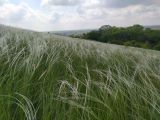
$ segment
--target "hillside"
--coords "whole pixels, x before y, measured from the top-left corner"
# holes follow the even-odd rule
[[[110,43],[119,45],[130,46],[136,47],[143,48],[147,49],[160,50],[160,30],[156,30],[149,28],[145,28],[144,26],[140,25],[135,25],[127,27],[119,27],[107,25],[105,25],[96,30],[84,34],[82,35],[75,35],[72,37],[87,39],[96,41],[106,43]]]
[[[80,39],[75,39],[56,35],[49,33],[41,33],[7,27],[0,27],[0,120],[81,120],[144,120],[156,120],[160,119],[160,87],[159,89],[160,81],[160,52],[152,50],[108,44]]]
[[[73,30],[59,31],[55,31],[52,33],[58,34],[56,35],[66,36],[77,35],[81,35],[85,33],[91,32],[93,29],[87,29],[85,30]]]
[[[151,25],[149,26],[145,26],[145,28],[149,28],[155,30],[160,30],[160,25]]]

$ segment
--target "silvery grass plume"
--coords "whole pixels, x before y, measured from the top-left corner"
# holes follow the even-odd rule
[[[143,120],[160,119],[160,87],[159,89],[160,81],[160,52],[152,50],[147,50],[138,48],[121,46],[96,42],[82,39],[74,39],[67,37],[58,36],[51,33],[44,33],[29,31],[7,27],[0,27],[0,94],[5,96],[0,96],[0,120],[15,120],[19,119],[36,120],[92,120],[128,120],[132,119]],[[10,95],[11,101],[5,99],[7,95]]]

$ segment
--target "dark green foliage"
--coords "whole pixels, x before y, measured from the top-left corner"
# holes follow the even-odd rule
[[[159,46],[160,40],[160,30],[154,30],[147,28],[142,27],[144,26],[138,25],[134,25],[129,27],[123,28],[125,27],[117,27],[106,25],[104,26],[102,26],[99,30],[95,31],[92,31],[88,33],[84,34],[81,36],[73,36],[76,37],[80,37],[86,39],[90,39],[95,40],[100,42],[116,44],[121,45],[131,46],[135,47],[139,47],[143,48],[150,49],[160,50]]]

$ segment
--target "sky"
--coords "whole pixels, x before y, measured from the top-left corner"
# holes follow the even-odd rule
[[[68,30],[89,29],[93,29],[98,28],[103,25],[124,26],[129,26],[134,24],[149,25],[160,25],[160,0],[0,0],[0,24],[3,24],[18,27],[35,30],[40,31],[51,31]]]

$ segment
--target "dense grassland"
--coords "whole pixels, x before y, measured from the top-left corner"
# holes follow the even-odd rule
[[[0,120],[78,120],[160,120],[160,52],[119,46],[88,41],[56,36],[51,34],[31,32],[16,29],[2,28],[0,30]]]

